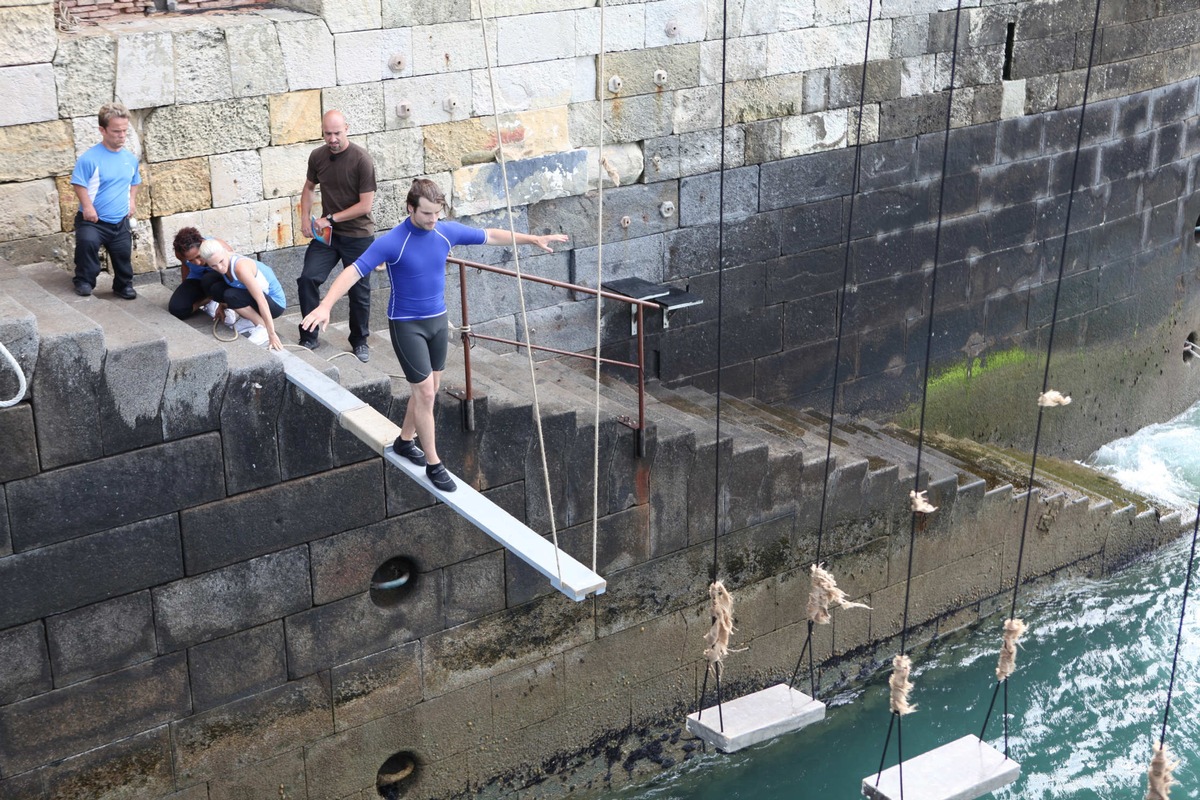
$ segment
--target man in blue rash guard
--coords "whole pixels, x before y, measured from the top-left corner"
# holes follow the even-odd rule
[[[493,228],[477,229],[450,220],[439,220],[446,198],[433,180],[414,180],[407,197],[408,218],[373,243],[353,264],[339,275],[320,304],[302,320],[301,328],[314,332],[327,326],[332,306],[360,279],[382,263],[387,268],[391,286],[388,314],[392,344],[412,390],[399,436],[393,446],[396,453],[425,468],[426,474],[435,487],[444,492],[455,491],[456,485],[437,454],[433,411],[448,350],[447,312],[444,297],[446,260],[453,245],[496,245],[531,244],[552,253],[551,243],[568,241],[565,234],[553,234],[537,236]],[[420,446],[412,440],[419,436]]]

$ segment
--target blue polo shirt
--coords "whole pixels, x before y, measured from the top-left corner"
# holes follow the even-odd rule
[[[129,195],[131,186],[141,184],[136,155],[124,148],[116,152],[111,151],[101,142],[86,151],[77,162],[71,177],[71,184],[85,187],[100,220],[109,223],[119,223],[129,215]]]

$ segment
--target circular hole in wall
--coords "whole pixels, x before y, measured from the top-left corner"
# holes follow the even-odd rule
[[[399,556],[387,560],[377,568],[372,576],[370,586],[370,599],[377,607],[390,607],[398,604],[413,591],[418,579],[416,564],[409,557]]]
[[[1200,353],[1200,345],[1198,345],[1198,337],[1197,332],[1190,332],[1186,338],[1183,348],[1183,362],[1188,363]]]
[[[1200,217],[1198,217],[1195,224],[1194,231],[1194,240],[1200,245]]]
[[[397,800],[405,796],[408,789],[414,784],[418,774],[418,764],[414,754],[407,751],[402,751],[394,754],[387,759],[379,769],[377,774],[376,785],[378,795],[386,800]]]

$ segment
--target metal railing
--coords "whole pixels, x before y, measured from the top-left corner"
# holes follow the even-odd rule
[[[581,353],[478,333],[471,330],[469,312],[467,284],[467,267],[533,282],[622,302],[636,309],[637,321],[637,363],[599,357],[600,364],[629,368],[636,371],[637,379],[638,411],[636,422],[627,415],[619,415],[616,420],[637,432],[637,457],[645,456],[645,389],[644,312],[646,308],[658,308],[655,303],[607,291],[514,271],[505,268],[477,263],[451,257],[446,262],[458,266],[461,303],[465,391],[452,393],[464,404],[464,427],[472,432],[475,428],[472,398],[474,398],[471,359],[471,338],[583,359],[596,364],[596,353]]]

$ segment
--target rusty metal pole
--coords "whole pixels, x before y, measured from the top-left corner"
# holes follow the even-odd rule
[[[637,440],[637,458],[644,458],[646,454],[645,429],[645,389],[644,326],[644,306],[637,305],[638,325],[637,345],[638,349],[638,366],[637,370],[638,378],[638,415]]]
[[[466,266],[459,262],[459,272],[462,326],[460,330],[463,344],[464,374],[465,388],[464,396],[459,398],[463,405],[463,419],[464,429],[469,432],[473,432],[475,428],[471,358],[470,354],[471,348],[467,288]]]

